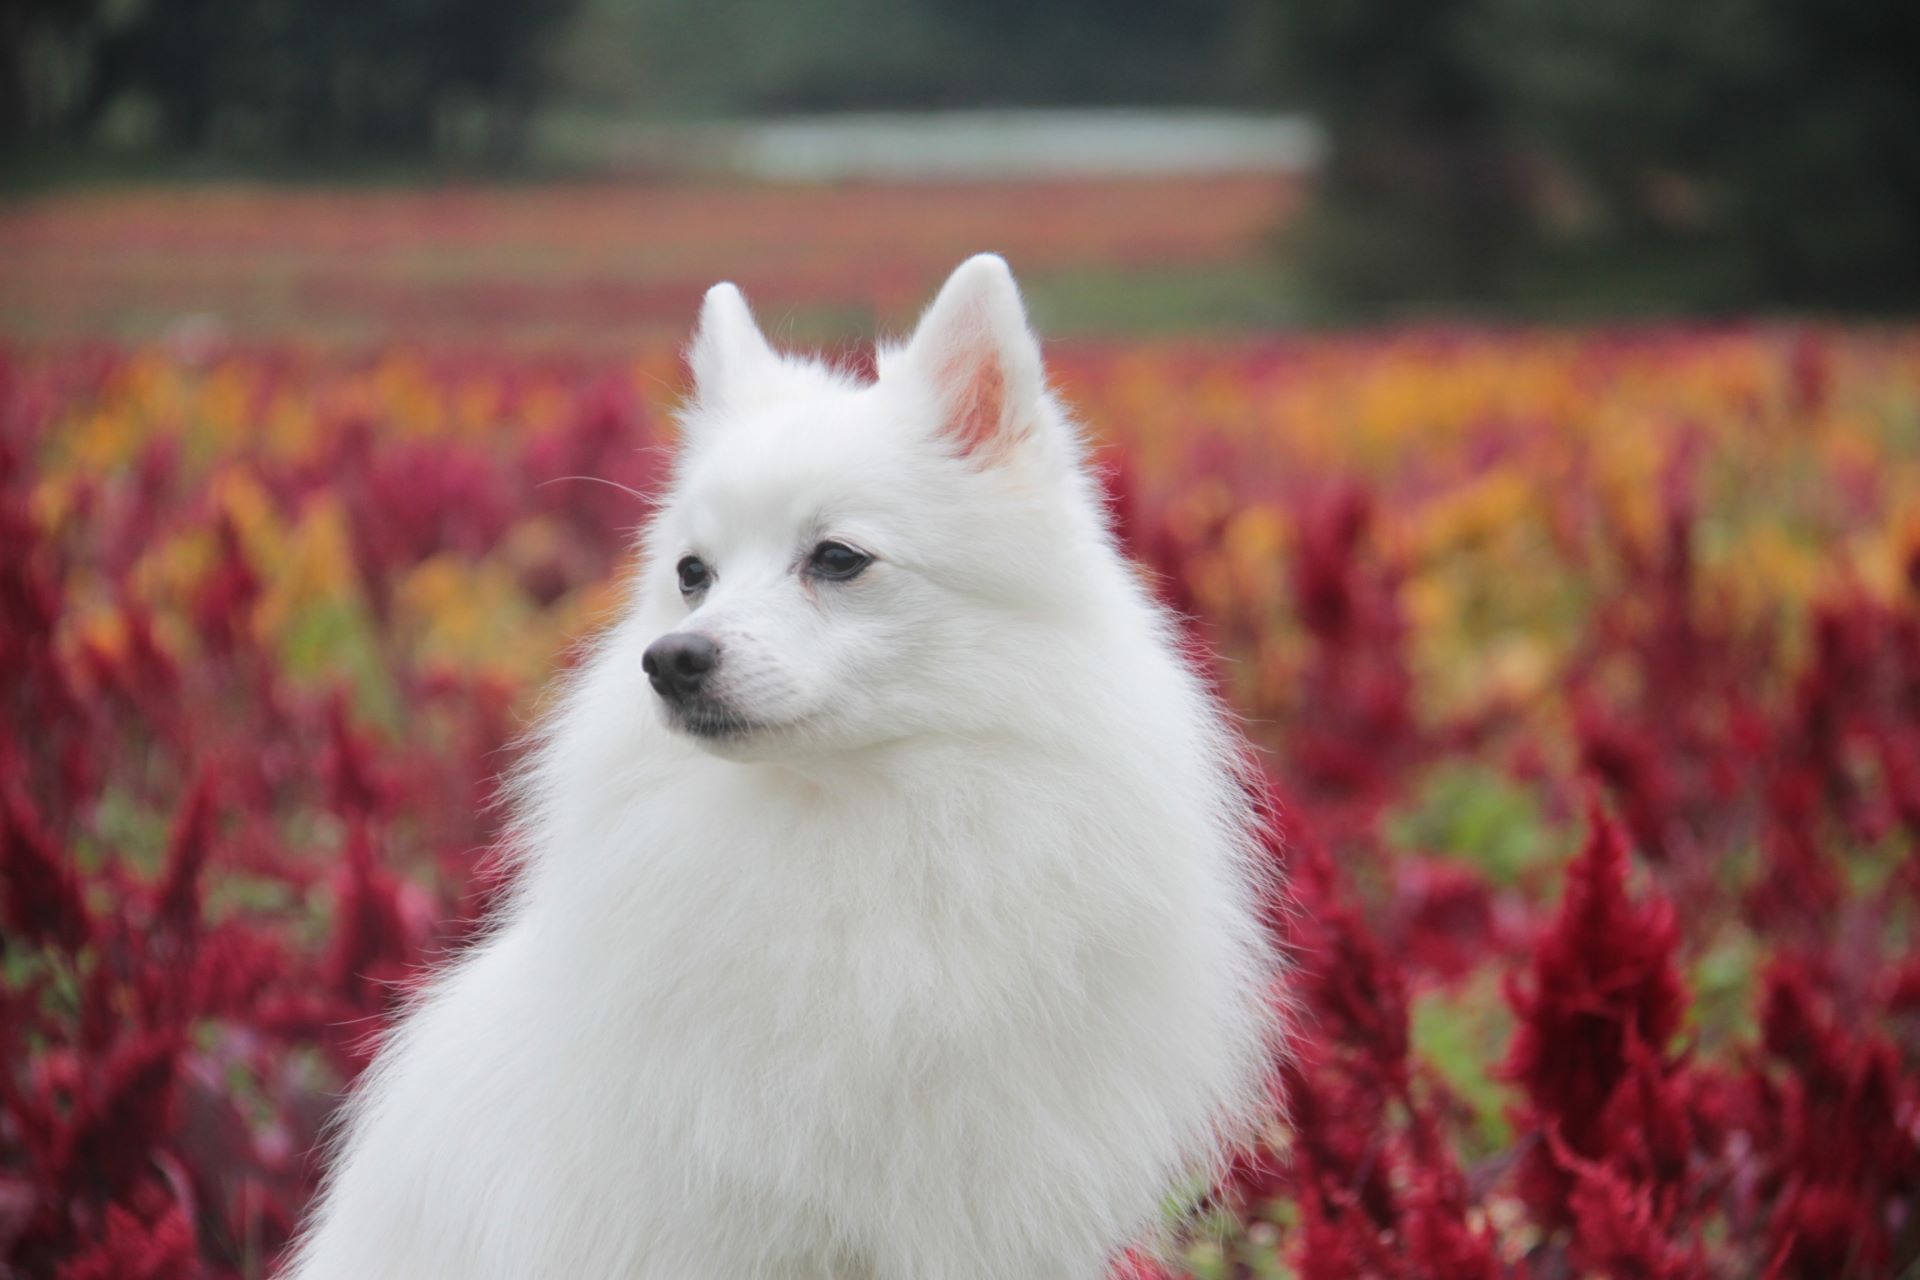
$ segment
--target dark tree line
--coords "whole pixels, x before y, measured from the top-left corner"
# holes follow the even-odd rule
[[[145,140],[165,148],[301,155],[416,154],[445,147],[454,133],[476,148],[511,150],[540,91],[541,43],[569,15],[569,0],[111,0],[6,0],[10,33],[0,60],[0,130],[43,144],[84,145],[96,138],[110,112],[139,111]]]
[[[417,153],[445,148],[449,133],[476,129],[509,144],[530,110],[546,95],[614,111],[667,114],[1105,103],[1245,102],[1260,75],[1239,29],[1255,11],[1248,0],[1043,0],[379,0],[0,0],[0,132],[65,147],[97,145],[115,113],[139,112],[143,141],[169,150],[309,154]]]
[[[1563,296],[1610,304],[1731,308],[1772,305],[1888,309],[1920,305],[1920,7],[1907,0],[1269,0],[1280,85],[1291,86],[1328,127],[1333,147],[1307,240],[1307,260],[1333,297],[1362,305],[1424,300],[1503,302]]]

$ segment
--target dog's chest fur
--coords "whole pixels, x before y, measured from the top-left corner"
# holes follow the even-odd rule
[[[1212,1089],[1203,1077],[1220,1030],[1200,976],[1218,964],[1204,938],[1225,939],[1206,897],[1120,848],[1094,848],[1117,820],[1131,827],[1131,848],[1157,823],[1120,794],[1078,797],[1030,770],[1009,774],[1005,790],[876,809],[865,827],[792,796],[733,795],[739,776],[722,775],[697,848],[678,844],[670,816],[622,863],[618,816],[602,831],[604,871],[536,901],[497,944],[516,957],[491,979],[514,990],[532,1037],[561,1050],[544,1056],[571,1065],[564,1078],[526,1086],[514,1146],[558,1172],[581,1163],[632,1181],[592,1192],[618,1201],[736,1201],[749,1219],[782,1221],[789,1267],[799,1242],[870,1265],[889,1240],[978,1231],[984,1214],[1015,1236],[1048,1196],[1113,1199],[1113,1186],[1166,1178],[1171,1150],[1136,1159],[1139,1126],[1198,1134]],[[1025,1246],[1070,1259],[1087,1244],[1069,1237]],[[558,1084],[569,1098],[563,1125],[543,1091]],[[552,991],[585,975],[586,990],[566,999]],[[1166,826],[1172,847],[1194,840]]]

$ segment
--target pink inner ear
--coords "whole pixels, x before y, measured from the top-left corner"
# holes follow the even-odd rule
[[[1005,377],[998,360],[989,357],[957,362],[948,368],[944,383],[948,390],[950,408],[946,428],[966,455],[972,456],[999,442],[1006,391]]]

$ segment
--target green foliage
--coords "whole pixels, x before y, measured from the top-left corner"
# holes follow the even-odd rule
[[[371,614],[361,605],[323,598],[305,605],[284,630],[280,659],[291,674],[317,682],[338,681],[352,692],[355,711],[384,727],[394,727],[401,717],[401,701],[393,687],[390,672],[380,652],[380,637]]]
[[[1251,1232],[1244,1224],[1228,1224],[1220,1238],[1197,1241],[1183,1254],[1181,1261],[1194,1280],[1293,1280],[1295,1273],[1281,1256],[1277,1241],[1278,1232],[1256,1223]]]
[[[1754,1015],[1759,974],[1765,958],[1762,943],[1745,927],[1730,925],[1720,930],[1706,949],[1696,959],[1687,977],[1693,996],[1686,1023],[1690,1039],[1703,1048],[1715,1052],[1727,1045],[1757,1040],[1758,1032]]]
[[[1284,327],[1313,319],[1296,305],[1295,287],[1283,263],[1255,261],[1217,265],[1143,265],[1120,268],[1101,266],[1037,272],[1023,279],[1023,290],[1030,311],[1044,332],[1056,335],[1162,333],[1198,334]]]
[[[1512,1137],[1507,1094],[1493,1073],[1503,1060],[1512,1031],[1511,1011],[1499,995],[1497,979],[1488,970],[1456,990],[1429,990],[1415,997],[1410,1009],[1410,1039],[1414,1055],[1433,1070],[1469,1112],[1471,1120],[1464,1133],[1462,1154],[1473,1161],[1506,1149]]]
[[[1456,856],[1470,862],[1496,883],[1509,886],[1519,883],[1533,868],[1558,865],[1567,851],[1568,841],[1553,831],[1534,792],[1483,766],[1467,763],[1439,767],[1427,776],[1409,807],[1387,819],[1388,836],[1397,848]]]

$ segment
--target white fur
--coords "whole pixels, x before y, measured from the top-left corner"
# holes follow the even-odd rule
[[[710,292],[690,358],[696,381],[677,478],[647,533],[628,608],[569,687],[522,786],[519,892],[484,940],[447,968],[392,1035],[353,1101],[321,1202],[287,1275],[295,1280],[692,1280],[1093,1280],[1117,1250],[1150,1234],[1170,1192],[1207,1170],[1263,1113],[1276,967],[1256,918],[1257,877],[1236,739],[1178,654],[1170,627],[1114,547],[1074,429],[1045,389],[1038,351],[1004,261],[982,255],[957,270],[906,347],[884,352],[872,385],[770,350],[731,285]],[[678,628],[718,639],[717,691],[758,729],[715,743],[669,726],[640,666],[647,644]],[[798,571],[813,544],[829,536],[877,557],[858,579],[819,583]],[[682,601],[674,565],[698,553],[716,574],[706,595]]]

